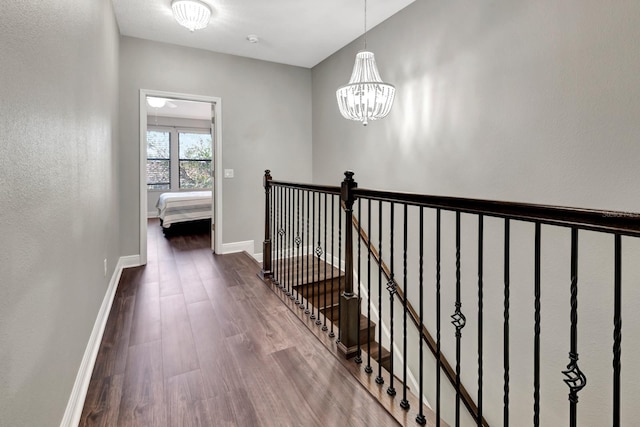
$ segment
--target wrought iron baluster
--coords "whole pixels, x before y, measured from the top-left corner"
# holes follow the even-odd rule
[[[436,212],[436,343],[437,350],[436,361],[436,427],[440,427],[441,413],[441,368],[442,364],[441,359],[441,210],[438,208]]]
[[[288,225],[287,243],[288,247],[287,254],[287,264],[288,278],[286,288],[286,292],[287,296],[291,297],[291,286],[293,274],[292,263],[293,259],[292,255],[293,245],[293,240],[295,236],[292,229],[293,219],[293,205],[292,200],[293,189],[290,188],[287,190],[288,194],[288,219],[287,223]]]
[[[288,265],[288,239],[289,235],[288,231],[288,223],[289,217],[288,212],[289,202],[288,198],[289,192],[289,188],[285,187],[283,190],[283,219],[282,223],[283,233],[283,279],[281,289],[286,292],[287,287],[288,283],[288,276],[289,272]]]
[[[271,270],[271,279],[273,280],[275,276],[274,274],[275,246],[275,214],[274,210],[275,196],[273,186],[270,186],[270,211],[269,215],[270,221],[270,242],[271,254],[270,258]]]
[[[297,255],[297,251],[298,243],[297,245],[298,236],[296,219],[297,221],[296,202],[297,189],[292,189],[292,203],[291,214],[292,218],[291,225],[291,259],[292,257],[291,266],[291,276],[292,278],[290,286],[290,300],[295,301],[296,299],[296,288],[297,270],[299,265],[299,261]]]
[[[282,255],[283,251],[282,246],[282,239],[284,231],[282,228],[283,196],[283,188],[279,186],[278,191],[278,264],[278,275],[277,284],[280,288],[283,280],[282,275]]]
[[[369,374],[373,372],[371,365],[371,339],[372,335],[371,326],[371,314],[370,310],[371,306],[371,248],[369,242],[367,260],[367,312],[368,325],[367,326],[367,364],[364,371]],[[367,199],[368,210],[367,215],[367,230],[368,236],[371,236],[371,199]]]
[[[483,216],[482,214],[478,216],[478,390],[477,405],[478,409],[476,421],[478,427],[482,427],[483,415],[483,290],[483,248],[484,226]]]
[[[577,427],[577,413],[578,393],[586,384],[586,377],[580,369],[578,365],[578,331],[577,329],[578,323],[578,228],[572,228],[571,237],[571,296],[570,300],[571,308],[571,340],[569,357],[570,359],[567,369],[562,372],[565,376],[564,382],[567,384],[570,390],[569,394],[570,408],[570,427]]]
[[[280,262],[279,268],[280,270],[280,276],[278,285],[281,289],[283,287],[286,279],[285,277],[284,260],[285,256],[284,255],[285,251],[284,244],[285,235],[286,231],[284,229],[284,221],[285,213],[284,215],[285,203],[285,188],[281,186],[280,191],[280,217],[279,219],[280,223],[279,228],[280,250],[279,258]]]
[[[271,265],[272,273],[271,278],[273,283],[277,283],[277,230],[276,226],[277,206],[277,186],[271,186],[271,210],[272,212],[270,217],[271,223]]]
[[[287,253],[287,270],[286,293],[287,296],[291,297],[292,293],[291,292],[292,274],[293,270],[292,265],[293,258],[292,255],[293,245],[293,241],[294,235],[292,231],[293,217],[293,208],[292,197],[293,189],[289,188],[287,189],[288,199],[288,211],[288,219],[287,223],[288,231],[287,238],[288,236],[287,243],[288,248]]]
[[[375,380],[377,384],[383,384],[384,380],[382,376],[382,327],[381,327],[383,315],[382,294],[383,283],[382,282],[382,230],[383,214],[382,201],[379,201],[378,206],[378,225],[379,241],[378,254],[380,262],[378,264],[378,305],[379,321],[380,325],[378,325],[378,373]]]
[[[321,213],[321,195],[319,192],[318,197],[318,248],[317,252],[319,268],[322,257],[324,256],[324,265],[323,288],[324,298],[323,296],[324,307],[326,307],[326,281],[327,277],[326,273],[327,261],[324,255],[324,251],[321,245],[321,222],[324,221],[324,248],[326,248],[326,193],[324,193],[324,218]],[[322,324],[320,313],[321,300],[320,289],[320,283],[318,283],[318,313],[316,323],[318,326]],[[326,321],[322,330],[326,332]],[[320,279],[320,267],[317,275]]]
[[[296,248],[296,275],[295,298],[295,304],[298,305],[300,304],[299,292],[300,288],[300,270],[301,260],[300,247],[302,242],[300,234],[300,196],[301,190],[297,188],[296,193],[296,236],[295,240]]]
[[[403,388],[403,397],[400,403],[401,408],[407,410],[410,408],[410,404],[407,398],[407,366],[408,362],[407,349],[407,321],[408,309],[407,305],[408,293],[407,261],[408,243],[408,206],[405,202],[403,205],[403,287],[404,291],[403,306]]]
[[[390,384],[387,390],[387,394],[394,396],[396,395],[396,391],[394,387],[394,353],[393,349],[394,337],[394,296],[397,292],[397,285],[395,281],[394,258],[394,204],[392,201],[390,204],[390,271],[390,277],[387,286],[387,290],[389,291],[390,305],[390,367],[389,372]]]
[[[357,289],[358,301],[360,301],[360,294],[361,272],[361,219],[361,198],[358,198],[358,211],[357,215],[358,227],[358,235],[357,239],[358,241],[357,264],[357,275],[358,279],[357,284]],[[361,365],[362,361],[361,334],[361,327],[359,326],[357,330],[357,353],[354,361]]]
[[[540,423],[539,419],[540,411],[540,342],[541,320],[541,224],[536,222],[535,227],[534,260],[534,324],[534,420],[534,427],[539,427]]]
[[[339,223],[338,232],[338,244],[339,260],[342,260],[342,232],[343,228],[342,213],[343,210],[341,206],[339,206],[338,211],[338,225]],[[339,279],[339,293],[341,296],[344,289],[343,285],[346,280],[344,273],[342,274]],[[338,298],[338,324],[340,324],[342,298]],[[337,342],[340,342],[341,333],[339,328]]]
[[[279,241],[278,243],[279,235],[278,221],[279,213],[279,195],[280,187],[275,185],[272,189],[274,200],[273,206],[274,206],[273,224],[272,229],[273,238],[274,254],[272,261],[274,271],[273,278],[273,282],[277,287],[279,279],[279,268],[278,264],[279,260]]]
[[[617,233],[614,238],[614,262],[615,266],[614,277],[614,328],[613,339],[614,339],[613,352],[613,427],[620,427],[621,382],[621,351],[622,329],[622,262],[621,257],[622,247],[621,236]]]
[[[420,332],[424,325],[424,311],[423,307],[424,301],[424,282],[423,278],[424,242],[424,208],[419,206],[419,326],[418,328]],[[418,396],[419,404],[419,411],[416,417],[416,422],[421,425],[426,425],[426,418],[423,411],[424,388],[423,347],[423,340],[419,339],[419,392]]]
[[[309,286],[311,286],[311,283],[309,275],[311,269],[309,267],[309,262],[313,263],[313,259],[309,252],[309,248],[313,239],[312,237],[310,241],[310,205],[311,191],[307,190],[306,193],[307,208],[306,223],[306,235],[307,239],[305,247],[306,251],[305,259],[306,271],[306,282],[304,286],[304,292],[306,296],[306,304],[299,306],[304,309],[305,315],[310,313],[309,307],[310,303],[309,294]]]
[[[509,372],[510,368],[509,353],[509,346],[510,290],[510,220],[505,218],[504,229],[504,291],[503,334],[503,366],[504,372],[503,377],[504,383],[503,388],[504,392],[503,401],[504,405],[503,412],[503,426],[508,427],[509,423]]]
[[[334,274],[335,268],[332,268],[331,273],[331,323],[330,328],[329,337],[333,338],[335,336],[334,329],[335,320],[334,301]],[[334,220],[335,208],[335,195],[331,195],[331,256],[333,260],[335,251],[334,242],[334,230],[335,224]],[[338,258],[338,268],[340,265],[340,261]]]
[[[311,307],[310,320],[316,320],[315,311],[315,306],[318,305],[314,295],[316,294],[315,289],[317,284],[316,277],[316,260],[315,253],[316,251],[314,247],[314,253],[313,251],[311,260],[312,264],[312,274],[311,293],[311,300],[308,302]],[[311,241],[312,245],[315,245],[316,206],[316,192],[312,192],[312,239]],[[318,268],[319,270],[319,263]]]
[[[456,427],[460,425],[460,395],[461,381],[460,377],[461,365],[461,346],[462,330],[466,323],[466,319],[464,315],[461,311],[462,302],[461,301],[461,240],[461,215],[459,211],[456,211],[456,233],[455,237],[456,251],[456,294],[455,311],[451,318],[456,331],[456,382],[455,387],[456,391],[455,414],[455,423]]]

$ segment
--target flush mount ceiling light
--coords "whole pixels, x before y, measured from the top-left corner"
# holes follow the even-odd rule
[[[337,100],[340,112],[347,119],[361,121],[365,127],[369,120],[377,120],[383,118],[390,112],[395,96],[395,86],[383,82],[379,74],[373,53],[366,50],[366,38],[367,34],[366,19],[366,12],[367,8],[365,0],[364,39],[364,49],[357,54],[350,81],[336,91]]]
[[[163,98],[153,97],[148,96],[147,99],[147,103],[150,107],[155,108],[161,108],[165,106],[167,102],[167,100]]]
[[[211,14],[211,10],[209,6],[198,0],[173,0],[171,5],[174,17],[179,24],[187,28],[192,32],[196,30],[205,28],[209,22]]]

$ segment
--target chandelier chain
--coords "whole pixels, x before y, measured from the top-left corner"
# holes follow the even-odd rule
[[[366,52],[367,46],[367,0],[364,0],[365,5],[364,6],[364,49]]]

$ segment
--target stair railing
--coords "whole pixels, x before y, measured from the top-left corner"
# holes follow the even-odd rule
[[[360,239],[367,250],[382,273],[387,283],[394,282],[397,300],[406,312],[409,318],[415,327],[419,329],[423,340],[427,345],[433,356],[437,358],[438,363],[445,375],[453,386],[456,381],[456,375],[454,369],[443,354],[439,352],[437,342],[426,327],[420,324],[418,313],[409,300],[405,298],[405,294],[400,285],[396,282],[391,273],[390,269],[379,254],[374,244],[369,238],[365,230],[361,228],[360,224],[356,216],[352,217],[353,228],[357,230]],[[474,419],[482,419],[482,426],[488,426],[486,420],[480,416],[477,405],[465,387],[461,383],[460,388],[460,394],[462,402]],[[403,396],[402,402],[407,402],[406,396]],[[406,378],[406,373],[404,373],[402,378]],[[406,393],[406,387],[402,390]]]
[[[407,315],[420,330],[419,349],[418,396],[421,402],[426,396],[422,344],[428,335],[425,305],[435,305],[436,337],[425,341],[436,350],[435,425],[440,425],[443,415],[440,370],[449,371],[455,392],[453,415],[448,414],[458,426],[464,421],[459,408],[465,392],[462,386],[463,330],[468,323],[475,322],[476,373],[466,373],[464,378],[477,377],[476,411],[465,402],[475,425],[501,424],[505,426],[516,416],[516,425],[527,425],[520,413],[520,399],[525,392],[511,387],[524,373],[511,377],[512,362],[521,367],[522,348],[512,348],[512,315],[513,293],[519,292],[527,272],[517,272],[517,280],[512,283],[513,272],[524,257],[516,249],[531,244],[533,255],[531,259],[533,306],[532,339],[533,343],[532,368],[531,425],[539,426],[544,418],[558,415],[543,411],[541,391],[553,392],[541,384],[541,375],[548,364],[548,351],[542,352],[542,294],[562,287],[567,293],[567,320],[569,360],[562,374],[569,390],[566,425],[578,426],[578,395],[587,385],[587,376],[579,367],[578,326],[578,272],[589,263],[579,263],[579,236],[585,236],[581,247],[592,244],[593,236],[611,238],[611,279],[613,323],[611,387],[601,398],[610,403],[612,426],[623,426],[621,377],[622,339],[622,266],[632,279],[640,276],[623,261],[622,242],[629,237],[631,257],[640,233],[640,214],[391,192],[359,188],[348,171],[340,188],[273,181],[267,171],[265,178],[266,203],[265,250],[272,255],[264,258],[263,275],[271,278],[302,305],[318,299],[313,295],[298,295],[293,286],[303,274],[292,260],[300,253],[312,257],[311,274],[315,276],[314,266],[320,266],[320,259],[335,261],[334,248],[327,252],[327,206],[331,206],[331,219],[338,215],[338,263],[344,263],[345,277],[340,279],[339,340],[344,355],[360,361],[360,286],[354,287],[354,273],[371,283],[372,272],[361,271],[360,238],[357,261],[353,260],[354,244],[353,227],[356,215],[358,236],[363,236],[363,215],[366,226],[367,270],[372,256],[379,259],[377,284],[366,290],[369,299],[376,289],[380,320],[384,317],[382,290],[386,286],[390,300],[387,308],[391,347],[395,346],[393,306],[399,303],[404,323],[402,336],[404,363],[403,386],[405,393],[408,386],[406,367],[412,347],[407,345]],[[486,326],[500,321],[502,334],[492,334],[491,339],[501,338],[502,367],[501,371],[502,409],[499,413],[484,403],[485,388],[496,391],[497,381],[485,382],[485,353],[496,349],[485,348]],[[468,299],[470,290],[461,276],[470,269],[462,264],[462,245],[473,241],[477,318],[462,310],[463,296]],[[486,286],[497,281],[488,269],[495,268],[488,260],[501,255],[502,320],[495,319],[495,311],[485,312],[485,304],[496,304],[495,298],[485,299]],[[451,317],[455,340],[453,346],[442,337],[442,301],[452,299],[454,309]],[[443,367],[444,344],[455,349],[455,372]],[[567,278],[548,278],[562,262],[566,245]],[[425,258],[433,258],[434,278],[425,278]],[[402,268],[395,268],[395,246],[402,246]],[[599,240],[585,251],[607,252]],[[426,424],[423,408],[419,405],[416,423]],[[371,227],[375,221],[378,245],[371,244]],[[590,366],[602,361],[597,357],[589,358],[593,349],[585,354]],[[395,394],[392,363],[388,394]],[[553,244],[552,255],[543,256],[542,248]],[[445,266],[453,271],[450,286],[445,276]],[[630,421],[637,417],[634,405],[626,405],[631,414]],[[435,291],[433,301],[426,301],[426,290]],[[469,355],[465,352],[464,367],[470,368]],[[345,221],[341,218],[343,210],[335,205],[345,204]],[[419,310],[409,309],[411,297]],[[408,410],[409,406],[403,398],[399,406]],[[523,228],[528,232],[532,224],[531,236],[523,236]],[[413,263],[416,271],[407,271],[407,265]],[[599,394],[603,389],[593,388],[590,393]],[[582,328],[580,336],[591,332]],[[306,236],[299,236],[306,226]],[[451,222],[452,232],[445,227]],[[501,244],[496,251],[496,238]],[[565,424],[555,419],[554,425]],[[514,404],[518,412],[510,411]],[[453,263],[447,267],[449,257]]]

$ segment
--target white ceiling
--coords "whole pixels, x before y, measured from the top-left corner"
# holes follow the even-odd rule
[[[178,24],[172,16],[170,0],[112,0],[119,28],[122,35],[208,50],[308,68],[312,67],[364,33],[364,0],[201,0],[212,8],[212,16],[208,27],[193,33]],[[416,0],[367,0],[367,28],[370,29]],[[254,33],[261,40],[257,43],[250,43],[246,37]]]

